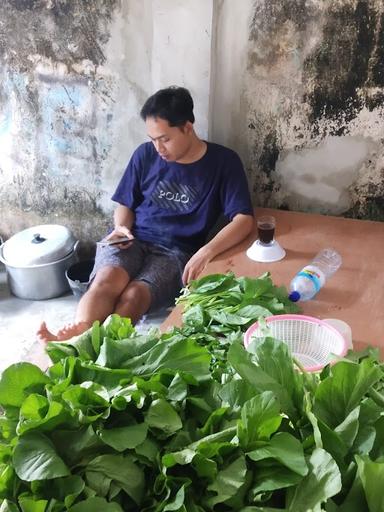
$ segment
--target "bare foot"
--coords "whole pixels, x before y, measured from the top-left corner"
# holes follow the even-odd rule
[[[42,342],[47,343],[50,341],[57,341],[57,336],[56,336],[51,332],[48,329],[45,322],[42,322],[36,334],[38,340]]]
[[[65,341],[70,339],[76,336],[81,334],[91,327],[91,323],[87,322],[79,322],[67,325],[58,331],[56,335],[49,331],[47,327],[45,322],[42,322],[37,332],[37,336],[38,340],[42,342],[47,343],[51,341]]]
[[[71,324],[65,326],[57,332],[56,340],[60,341],[64,341],[81,334],[91,327],[92,323],[83,321],[85,322],[78,322]]]

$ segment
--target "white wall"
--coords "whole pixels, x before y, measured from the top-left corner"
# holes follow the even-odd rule
[[[111,209],[109,198],[132,152],[138,144],[147,139],[144,125],[139,116],[140,109],[147,97],[160,88],[172,85],[182,85],[188,87],[195,101],[196,129],[202,138],[208,136],[209,89],[211,74],[210,57],[211,35],[212,2],[204,0],[156,0],[152,2],[144,2],[140,0],[130,0],[123,3],[120,10],[115,12],[110,31],[111,36],[106,48],[107,63],[97,72],[112,77],[114,88],[113,98],[114,102],[110,107],[110,111],[113,116],[113,137],[109,156],[110,162],[104,167],[103,178],[106,194],[103,204],[104,209]]]

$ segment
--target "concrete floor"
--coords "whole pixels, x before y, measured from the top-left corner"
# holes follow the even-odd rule
[[[13,296],[9,290],[4,266],[0,264],[0,372],[13,363],[28,359],[29,352],[33,352],[38,343],[35,338],[35,333],[42,320],[46,321],[49,328],[54,331],[64,325],[73,321],[78,299],[70,293],[57,298],[39,301],[24,300]],[[161,310],[143,318],[136,328],[144,333],[150,326],[159,326],[168,314],[170,310]]]
[[[36,342],[35,333],[42,320],[46,320],[49,326],[54,330],[65,324],[73,321],[77,300],[72,294],[67,294],[61,297],[53,299],[40,301],[35,301],[20,299],[11,295],[7,283],[5,270],[3,266],[0,267],[0,371],[13,363],[26,359],[28,352]]]

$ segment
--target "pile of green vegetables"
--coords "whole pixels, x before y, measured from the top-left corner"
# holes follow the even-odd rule
[[[382,512],[384,508],[382,488],[384,484],[384,373],[375,351],[352,355],[315,375],[297,371],[286,345],[269,337],[245,350],[242,341],[243,331],[259,316],[293,311],[285,290],[275,287],[267,274],[257,279],[236,278],[230,274],[225,276],[209,276],[192,283],[179,300],[186,308],[183,326],[161,335],[155,329],[144,336],[135,331],[129,320],[113,315],[102,325],[95,323],[92,329],[67,343],[51,343],[47,350],[54,364],[44,373],[31,363],[18,363],[6,369],[0,378],[0,512],[155,512],[256,511],[320,512]]]

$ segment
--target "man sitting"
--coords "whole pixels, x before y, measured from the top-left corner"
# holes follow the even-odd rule
[[[130,241],[113,245],[98,245],[90,286],[79,302],[75,322],[62,328],[54,336],[43,321],[38,332],[38,338],[44,341],[68,339],[87,330],[95,320],[103,321],[112,313],[131,318],[134,324],[150,309],[155,309],[167,303],[178,294],[182,286],[195,279],[215,256],[243,240],[253,228],[253,211],[246,178],[239,156],[228,148],[199,139],[194,129],[193,100],[188,90],[181,87],[170,87],[158,91],[145,102],[141,112],[151,142],[144,143],[136,149],[112,198],[118,205],[114,213],[114,228],[105,241],[114,241],[126,236]],[[207,236],[222,214],[230,221],[207,243]]]

